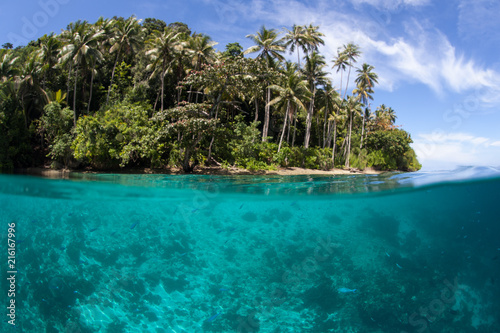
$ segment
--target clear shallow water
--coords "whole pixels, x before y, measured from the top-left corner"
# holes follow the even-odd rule
[[[71,180],[52,180],[32,177],[0,175],[1,236],[4,256],[2,268],[2,306],[5,310],[1,331],[34,332],[500,332],[500,233],[498,195],[500,188],[500,171],[490,168],[462,168],[454,172],[324,177],[320,176],[256,177],[133,175],[72,175]],[[7,323],[8,288],[7,253],[8,223],[16,224],[16,330]]]

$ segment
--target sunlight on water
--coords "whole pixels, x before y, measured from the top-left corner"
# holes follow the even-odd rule
[[[500,247],[498,215],[499,171],[491,168],[463,168],[454,172],[342,176],[331,177],[319,176],[235,176],[93,175],[73,174],[70,180],[52,180],[32,177],[0,175],[1,235],[6,262],[9,224],[15,223],[16,256],[15,297],[2,293],[5,312],[1,330],[24,332],[424,332],[499,332]],[[14,297],[16,331],[7,323],[8,303]],[[7,267],[2,272],[2,290],[9,291]]]

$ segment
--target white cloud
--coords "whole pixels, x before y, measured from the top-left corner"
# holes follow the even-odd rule
[[[429,170],[444,169],[452,169],[458,166],[479,166],[500,166],[500,141],[495,141],[488,138],[475,136],[467,133],[451,132],[447,133],[441,132],[436,132],[432,133],[422,133],[414,137],[414,142],[413,146],[417,154],[419,160],[425,169]]]
[[[335,55],[338,47],[353,41],[358,44],[363,52],[358,64],[366,62],[374,66],[379,78],[378,89],[391,91],[402,83],[422,83],[438,94],[459,93],[475,90],[475,97],[480,103],[496,104],[500,103],[500,72],[479,65],[473,60],[462,55],[444,34],[428,23],[411,19],[407,19],[400,30],[395,29],[394,16],[377,10],[354,11],[340,1],[321,0],[313,4],[300,1],[267,0],[254,0],[252,1],[237,1],[229,5],[231,17],[238,17],[257,22],[265,22],[268,28],[313,23],[320,26],[321,31],[325,34],[325,45],[321,50],[329,63]],[[350,0],[355,4],[367,3],[376,6],[424,6],[430,2],[427,0]],[[214,4],[218,8],[226,8],[223,0],[203,0]],[[335,85],[339,85],[340,76],[331,70]]]
[[[375,7],[390,10],[395,10],[401,7],[405,6],[412,7],[416,7],[423,6],[429,4],[430,0],[350,0],[354,5],[367,4],[371,5]]]

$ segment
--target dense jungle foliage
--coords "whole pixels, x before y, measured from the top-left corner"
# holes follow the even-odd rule
[[[283,32],[263,27],[254,35],[248,35],[255,45],[244,51],[238,43],[227,44],[224,52],[215,51],[215,44],[209,36],[191,31],[187,25],[178,22],[167,24],[159,19],[114,18],[102,18],[93,24],[83,21],[72,22],[59,34],[46,35],[24,46],[14,47],[6,42],[0,52],[0,170],[7,171],[23,167],[49,165],[53,167],[90,168],[98,170],[133,167],[165,168],[175,166],[189,173],[197,165],[235,166],[255,170],[292,166],[319,169],[347,167],[413,171],[420,169],[409,133],[395,126],[396,115],[392,108],[381,105],[372,110],[370,105],[378,79],[373,66],[366,64],[355,67],[361,51],[354,42],[340,47],[335,59],[327,59],[319,53],[318,47],[324,44],[319,27],[295,25]],[[331,82],[328,69],[338,71],[345,82]],[[297,63],[285,60],[286,53],[297,55]],[[356,87],[352,92],[347,91],[353,83]]]

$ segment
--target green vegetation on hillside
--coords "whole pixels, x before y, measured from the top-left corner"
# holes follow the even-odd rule
[[[334,167],[378,168],[384,170],[418,170],[420,166],[410,145],[412,141],[408,133],[394,126],[396,116],[393,109],[381,105],[373,112],[370,105],[378,79],[373,66],[366,64],[355,67],[362,50],[354,43],[342,46],[334,59],[326,59],[317,48],[324,44],[319,27],[295,25],[284,33],[263,27],[255,35],[248,35],[255,45],[245,50],[237,43],[227,44],[225,52],[217,52],[210,37],[190,30],[185,24],[178,22],[167,24],[159,19],[114,18],[102,18],[93,24],[83,21],[72,22],[60,35],[46,35],[26,46],[14,48],[7,42],[0,51],[0,170],[7,171],[17,168],[47,164],[54,166],[89,167],[100,170],[123,167],[180,167],[188,173],[198,164],[235,166],[253,169],[272,169],[281,166],[327,169]],[[341,82],[330,82],[329,69],[341,73]],[[297,63],[285,60],[286,53],[297,54]],[[349,83],[357,85],[353,92],[348,91]]]

